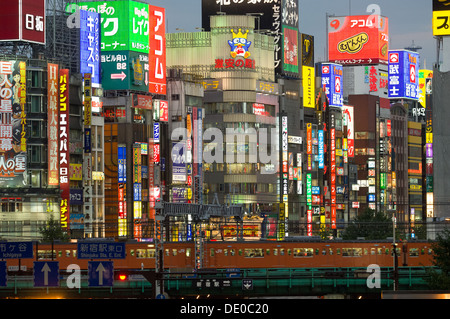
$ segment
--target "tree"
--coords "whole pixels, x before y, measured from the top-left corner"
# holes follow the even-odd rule
[[[40,227],[39,231],[43,238],[42,239],[43,242],[52,242],[52,243],[56,240],[64,241],[68,241],[69,237],[67,233],[63,231],[59,222],[59,221],[55,220],[52,214],[47,221],[47,225],[42,227]]]
[[[450,289],[450,230],[446,228],[441,232],[437,235],[436,242],[432,243],[431,247],[433,251],[433,265],[439,269],[426,268],[426,272],[430,276],[426,279],[431,289],[444,290]]]
[[[354,240],[359,237],[363,237],[368,240],[372,240],[385,239],[388,237],[392,237],[392,222],[391,218],[384,214],[380,212],[376,212],[373,209],[367,208],[363,213],[356,217],[344,230],[342,235],[344,240]]]

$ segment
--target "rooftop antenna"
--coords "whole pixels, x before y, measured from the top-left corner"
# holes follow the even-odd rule
[[[405,48],[405,50],[413,51],[414,52],[419,52],[417,51],[422,49],[422,47],[421,46],[415,45],[414,40],[413,39],[412,42],[411,46]]]

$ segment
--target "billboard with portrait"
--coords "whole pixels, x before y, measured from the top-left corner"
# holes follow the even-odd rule
[[[358,15],[358,16],[328,17],[328,49],[329,61],[345,65],[372,64],[383,63],[387,63],[389,34],[388,29],[388,18],[376,15]]]
[[[26,119],[26,63],[22,61],[0,61],[0,162],[0,187],[23,187],[28,184],[27,177],[27,167],[26,128],[27,124]]]

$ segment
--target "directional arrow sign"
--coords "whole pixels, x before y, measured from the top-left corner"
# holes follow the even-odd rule
[[[121,73],[111,74],[111,79],[119,79],[123,81],[126,77],[127,75],[122,71]]]
[[[55,261],[48,261],[46,262],[34,262],[34,287],[55,287],[59,286],[59,262]]]
[[[114,272],[113,263],[112,261],[101,261],[103,262],[95,261],[88,261],[88,271],[89,279],[88,277],[89,287],[109,287],[113,286],[114,277],[113,276]]]

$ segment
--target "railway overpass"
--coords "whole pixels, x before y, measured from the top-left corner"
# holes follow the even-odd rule
[[[258,298],[288,296],[300,298],[315,297],[321,297],[329,295],[338,295],[350,298],[361,296],[372,298],[380,298],[383,291],[392,291],[394,286],[394,272],[392,268],[381,268],[379,288],[369,288],[367,283],[370,275],[365,268],[313,268],[229,269],[208,269],[196,272],[163,272],[164,298]],[[69,288],[67,284],[68,275],[64,272],[60,272],[60,278],[58,287],[36,288],[33,284],[33,274],[29,272],[9,272],[6,287],[0,287],[0,298],[43,298],[81,299],[88,298],[98,299],[125,298],[144,298],[151,299],[155,298],[155,282],[157,278],[153,270],[141,270],[127,271],[115,270],[114,283],[109,287],[89,287],[87,272],[82,274],[79,288]],[[398,267],[398,292],[407,291],[430,290],[424,278],[428,275],[424,267]],[[120,280],[119,275],[127,275]]]

